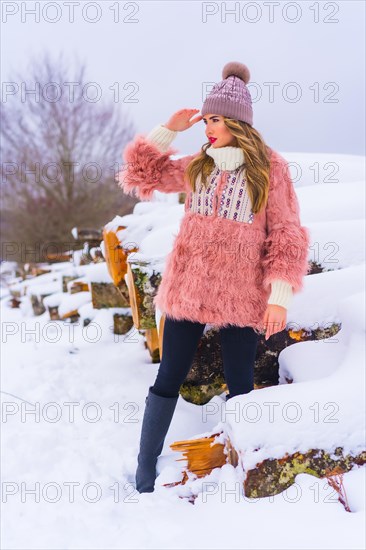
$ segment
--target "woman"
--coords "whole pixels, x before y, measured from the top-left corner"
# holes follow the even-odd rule
[[[231,62],[225,65],[222,74],[223,80],[214,86],[204,102],[200,116],[197,109],[183,109],[172,115],[166,124],[156,126],[148,136],[138,135],[124,150],[125,165],[118,175],[117,181],[125,193],[136,194],[143,200],[150,200],[155,189],[164,192],[186,192],[185,214],[171,252],[168,256],[163,277],[153,304],[165,315],[162,358],[154,385],[149,388],[143,420],[135,488],[140,492],[153,492],[156,475],[156,465],[178,400],[180,387],[189,372],[200,339],[207,323],[218,326],[220,333],[225,379],[229,389],[229,397],[250,392],[254,386],[254,364],[259,336],[264,330],[266,339],[285,328],[287,311],[292,295],[303,288],[303,278],[308,272],[308,251],[310,236],[307,228],[301,226],[299,207],[286,160],[268,146],[253,125],[252,100],[247,86],[250,76],[248,68],[241,63]],[[208,140],[197,153],[173,161],[169,156],[177,151],[169,148],[177,133],[188,129],[202,119],[205,125]]]

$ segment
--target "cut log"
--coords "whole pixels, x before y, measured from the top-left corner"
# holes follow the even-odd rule
[[[129,307],[129,302],[127,290],[124,294],[121,288],[117,288],[113,283],[105,283],[91,282],[91,288],[92,302],[93,308],[97,309],[108,308],[120,308]]]
[[[69,319],[71,323],[72,322],[77,322],[80,316],[77,309],[75,310],[71,310],[60,316],[61,321],[62,320]]]
[[[227,389],[224,373],[221,350],[221,339],[219,330],[213,326],[209,330],[205,330],[195,353],[190,371],[180,389],[180,393],[185,400],[198,405],[204,405],[213,397],[222,393]],[[254,372],[254,390],[279,384],[279,363],[278,358],[282,350],[289,346],[302,341],[326,339],[334,336],[341,328],[341,323],[334,323],[327,327],[307,330],[298,326],[294,326],[289,323],[285,330],[272,335],[267,342],[262,334],[258,342]],[[127,257],[127,271],[126,278],[134,325],[138,329],[151,329],[156,327],[155,309],[153,305],[153,299],[157,292],[161,279],[160,273],[155,274],[153,262],[143,261],[135,257]],[[160,319],[159,336],[159,356],[163,357],[163,335],[165,319],[164,313]]]
[[[89,247],[88,243],[84,243],[84,245],[82,249],[82,253],[79,257],[79,265],[81,266],[85,265],[89,265],[93,263],[93,259],[91,255],[90,254]],[[80,254],[80,250],[76,251],[73,252],[79,252]]]
[[[13,308],[19,308],[20,304],[21,304],[21,300],[15,297],[11,297],[10,302],[10,307]]]
[[[50,314],[50,320],[60,320],[60,316],[58,310],[59,306],[58,305],[56,306],[48,306],[49,316]]]
[[[179,441],[175,442],[170,445],[171,449],[182,453],[184,457],[176,460],[187,462],[186,470],[193,473],[199,477],[203,477],[209,474],[215,468],[220,468],[225,464],[229,462],[235,466],[239,463],[237,455],[228,439],[226,440],[226,444],[218,443],[214,443],[216,438],[221,433],[215,433],[210,436],[197,439]],[[184,484],[188,478],[186,471],[181,483]],[[226,449],[227,454],[224,453]]]
[[[50,252],[46,251],[44,255],[45,260],[49,262],[57,263],[64,262],[71,262],[73,258],[73,252],[71,251],[66,251]]]
[[[159,348],[159,352],[160,358],[162,357],[163,343],[163,337],[165,321],[166,316],[164,313],[160,316],[158,334]]]
[[[71,231],[72,235],[76,241],[86,242],[84,241],[93,242],[100,242],[102,239],[102,233],[101,229],[86,228],[78,227],[74,227]]]
[[[108,271],[115,285],[120,286],[124,281],[124,277],[127,272],[127,257],[129,253],[137,251],[139,248],[135,248],[127,250],[123,248],[116,233],[117,232],[125,228],[125,226],[119,226],[114,230],[103,229],[103,235],[105,258],[107,265]]]
[[[11,296],[15,299],[19,299],[24,295],[25,291],[25,287],[20,288],[9,285],[9,292]]]
[[[340,445],[333,453],[337,458],[332,458],[330,454],[321,449],[311,449],[305,453],[296,452],[291,455],[287,454],[281,459],[266,459],[259,463],[253,468],[247,471],[243,486],[245,496],[249,498],[261,498],[279,494],[291,486],[295,482],[296,474],[307,473],[319,478],[329,477],[350,471],[355,466],[360,466],[366,463],[366,450],[355,456],[343,454],[343,449]],[[227,463],[232,464],[235,468],[240,462],[240,453],[236,451],[229,438],[225,438],[225,444],[217,443],[211,446],[217,436],[221,436],[223,432],[219,432],[207,437],[194,440],[186,440],[175,442],[170,445],[171,449],[182,453],[184,457],[176,461],[186,460],[186,465],[181,482],[173,484],[185,484],[189,478],[188,472],[200,477],[206,476],[215,468],[221,467]]]
[[[67,284],[71,281],[74,280],[78,278],[77,276],[63,275],[62,276],[62,292],[68,292]],[[85,289],[88,290],[88,289],[89,288]]]
[[[28,276],[33,277],[31,278],[36,277],[51,272],[51,270],[45,267],[38,266],[37,264],[29,264],[26,272]]]
[[[133,317],[134,326],[138,329],[147,329],[156,328],[155,315],[155,308],[153,301],[161,280],[161,274],[153,268],[149,262],[142,260],[128,258],[127,263],[127,272],[126,276],[129,295],[129,299]]]
[[[89,291],[89,284],[86,282],[78,280],[79,281],[75,281],[72,285],[71,284],[69,290],[70,294],[73,294],[81,292]]]
[[[201,338],[194,356],[190,371],[180,389],[180,394],[186,401],[199,405],[204,405],[216,395],[220,395],[227,390],[222,359],[220,333],[218,327],[209,327]],[[288,329],[274,334],[267,342],[261,334],[258,343],[254,371],[254,389],[259,389],[279,384],[279,364],[278,357],[282,350],[301,341],[318,340],[329,338],[335,335],[341,328],[340,324],[335,323],[328,327],[307,331],[303,329],[297,330]],[[159,340],[160,357],[162,357],[163,349],[163,334],[166,315],[162,314],[160,319]]]
[[[50,294],[40,295],[35,295],[31,294],[30,297],[31,303],[33,310],[34,315],[37,316],[42,315],[46,310],[46,309],[43,303],[43,298],[49,295]]]
[[[159,340],[157,328],[153,328],[151,329],[147,329],[144,331],[145,335],[145,344],[150,353],[151,358],[153,363],[157,363],[160,362],[159,344]]]
[[[127,333],[133,326],[133,322],[132,317],[130,313],[122,314],[124,313],[116,313],[113,315],[114,327],[114,334],[121,335],[123,335]]]
[[[98,247],[91,247],[90,250],[90,254],[92,258],[94,263],[104,263],[105,261],[105,259],[101,249],[99,245]]]
[[[306,330],[300,327],[291,327],[290,322],[286,329],[280,332],[274,334],[266,341],[264,335],[260,335],[257,348],[254,376],[254,385],[255,389],[278,385],[279,379],[279,356],[282,350],[299,342],[321,340],[333,337],[341,330],[341,323],[334,323],[326,327],[315,328],[314,330]]]

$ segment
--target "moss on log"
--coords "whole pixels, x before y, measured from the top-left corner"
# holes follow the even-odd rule
[[[295,482],[296,475],[302,473],[307,473],[319,478],[331,476],[333,471],[345,473],[349,471],[356,465],[361,465],[366,463],[366,451],[361,452],[358,456],[344,455],[342,447],[337,447],[334,452],[335,458],[328,453],[321,449],[312,449],[305,453],[296,452],[291,455],[286,454],[283,458],[277,459],[267,459],[256,465],[256,467],[248,471],[244,483],[244,492],[247,497],[254,498],[270,496],[283,492]]]
[[[129,258],[127,264],[127,276],[130,299],[130,304],[132,311],[134,324],[137,329],[151,329],[156,328],[155,313],[155,308],[153,301],[161,280],[161,273],[152,267],[151,262]]]
[[[194,404],[199,405],[203,405],[207,403],[216,395],[220,395],[227,390],[227,386],[223,377],[217,377],[217,379],[211,383],[207,384],[194,385],[186,382],[181,385],[180,391],[180,395],[187,401]]]
[[[180,389],[180,393],[184,399],[191,403],[199,405],[205,404],[212,399],[215,395],[219,395],[224,392],[227,388],[225,381],[221,351],[220,334],[218,329],[213,327],[207,330],[202,336],[200,340],[195,353],[190,371]]]

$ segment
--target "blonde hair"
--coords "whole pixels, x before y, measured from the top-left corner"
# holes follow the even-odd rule
[[[266,205],[268,196],[269,182],[270,157],[271,151],[270,147],[266,145],[260,133],[254,128],[245,122],[225,117],[224,118],[224,123],[236,140],[235,146],[239,147],[243,150],[245,161],[246,176],[248,193],[251,200],[253,213],[257,213]],[[192,190],[196,191],[196,180],[199,175],[203,185],[207,188],[207,178],[213,170],[215,165],[213,158],[206,154],[207,148],[211,146],[210,142],[203,144],[200,154],[190,162],[186,169],[185,173],[190,183]]]

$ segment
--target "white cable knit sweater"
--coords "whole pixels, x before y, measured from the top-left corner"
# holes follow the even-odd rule
[[[241,148],[229,146],[217,148],[209,147],[206,152],[214,159],[215,163],[221,170],[223,165],[225,170],[234,170],[244,163],[244,154]],[[286,281],[278,279],[271,282],[271,293],[268,300],[268,304],[272,304],[281,306],[287,309],[293,297],[292,286]],[[166,128],[163,124],[159,124],[145,137],[155,144],[163,153],[167,150],[179,132]]]

